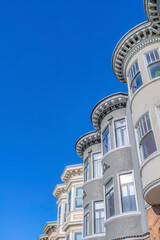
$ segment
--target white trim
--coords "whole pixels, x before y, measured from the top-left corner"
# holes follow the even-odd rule
[[[100,237],[105,237],[105,233],[101,233],[103,234],[96,234],[90,235],[86,237],[83,238],[83,240],[88,240],[89,239],[96,238],[96,239]]]
[[[137,194],[134,175],[134,170],[132,169],[130,170],[124,171],[117,173],[118,177],[118,182],[117,180],[118,186],[118,187],[120,195],[120,200],[119,198],[120,202],[119,200],[120,206],[120,214],[135,212],[138,212],[139,210],[138,205]],[[123,175],[129,174],[130,173],[131,173],[133,178],[133,183],[135,195],[136,209],[137,209],[136,211],[132,211],[124,212],[122,210],[122,204],[121,189],[120,191],[121,185],[120,180],[120,176]]]
[[[155,109],[158,121],[159,126],[160,128],[160,105],[156,105],[158,106],[155,106]],[[159,109],[159,110],[158,111],[158,109]]]

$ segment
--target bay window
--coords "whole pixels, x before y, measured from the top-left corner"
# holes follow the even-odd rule
[[[76,191],[75,204],[75,208],[82,208],[82,198],[83,192],[82,187],[76,187]]]
[[[104,231],[104,202],[102,201],[97,201],[99,202],[95,202],[94,205],[94,233],[103,233]]]
[[[102,170],[101,157],[102,157],[101,153],[97,153],[93,154],[93,177],[95,178],[103,176],[102,175]]]
[[[104,131],[102,135],[103,141],[103,155],[104,155],[108,152],[109,152],[111,148],[110,145],[110,138],[109,127],[107,127],[105,131]]]
[[[116,143],[116,147],[120,147],[123,146],[128,145],[128,138],[127,134],[126,123],[125,118],[117,121],[115,121],[115,127]]]
[[[89,203],[84,209],[84,237],[85,237],[89,235]]]
[[[142,162],[146,160],[145,159],[157,150],[155,140],[152,129],[150,120],[149,113],[147,113],[140,119],[136,126],[138,138],[140,151],[142,160]]]
[[[136,206],[135,191],[133,179],[133,175],[132,173],[128,173],[126,174],[120,175],[120,184],[121,194],[122,208],[122,212],[135,211],[137,210]]]
[[[143,85],[143,84],[140,71],[139,68],[138,61],[136,60],[132,65],[129,70],[128,75],[129,83],[132,94],[132,95],[136,92],[139,87]]]
[[[153,79],[160,76],[160,49],[155,49],[145,54],[148,66],[149,74],[150,72],[150,77]]]
[[[108,218],[114,215],[115,215],[114,199],[114,193],[113,182],[113,178],[106,184],[105,189],[105,196],[106,212],[106,218]]]

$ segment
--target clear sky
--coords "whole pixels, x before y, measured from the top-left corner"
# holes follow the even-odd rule
[[[127,91],[126,86],[120,83],[113,74],[111,63],[112,53],[117,43],[124,34],[133,27],[146,19],[143,8],[143,0],[131,1],[88,0],[0,0],[0,6],[0,96],[0,226],[0,240],[34,240],[41,234],[46,221],[56,220],[57,212],[56,200],[52,195],[55,185],[61,182],[60,177],[66,165],[82,163],[75,151],[75,143],[78,138],[87,132],[94,130],[90,120],[90,113],[97,102],[109,94],[121,91]]]

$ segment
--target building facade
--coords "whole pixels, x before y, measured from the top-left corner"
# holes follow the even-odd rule
[[[82,198],[83,188],[82,190],[83,182],[83,169],[82,164],[76,164],[78,165],[67,166],[64,171],[61,177],[61,180],[65,183],[57,185],[53,193],[54,197],[58,198],[57,203],[58,207],[57,224],[57,233],[53,240],[60,240],[64,239],[69,240],[81,240],[82,238],[83,213]]]

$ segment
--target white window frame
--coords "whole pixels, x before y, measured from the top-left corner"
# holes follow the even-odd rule
[[[160,76],[152,78],[150,70],[150,66],[157,63],[160,63],[160,48],[155,48],[155,49],[148,51],[144,54],[145,58],[145,60],[149,76],[149,79],[152,80],[153,80],[160,77]],[[147,54],[151,55],[149,54],[153,53],[155,56],[155,51],[157,50],[159,55],[159,59],[158,60],[156,59],[157,60],[152,60],[151,56],[149,56],[151,60],[151,61],[149,64],[147,58]]]
[[[114,120],[113,129],[114,135],[113,133],[114,137],[113,140],[114,138],[114,148],[120,148],[125,147],[130,145],[129,137],[128,130],[128,124],[126,116],[123,117],[123,116],[120,118],[115,118]],[[122,120],[123,119],[125,119],[126,126],[126,130],[127,144],[119,147],[117,147],[116,136],[116,131],[115,122]]]
[[[139,155],[141,160],[140,164],[142,164],[148,160],[148,158],[157,152],[157,147],[156,140],[154,135],[154,131],[150,115],[148,111],[142,115],[137,122],[135,126],[136,134],[137,137],[136,138],[139,151]],[[150,134],[151,133],[152,133],[154,138],[155,143],[156,151],[152,152],[148,157],[144,158],[143,151],[141,148],[141,146],[146,136]],[[142,130],[145,131],[144,129],[145,129],[143,124],[141,124],[142,125],[142,129],[139,131],[140,133],[139,135],[138,130],[138,124],[140,127],[140,123],[140,122],[144,121],[142,120],[145,116],[146,117],[147,114],[149,116],[150,126],[152,128],[148,129],[148,125],[147,127],[148,131],[144,134],[142,132]],[[142,134],[144,135],[142,136],[140,136],[141,133]]]
[[[155,107],[157,108],[156,109],[158,121],[158,122],[160,126],[160,105],[159,105]]]
[[[134,172],[133,170],[131,171],[123,171],[119,173],[117,173],[118,190],[119,199],[120,199],[119,203],[120,211],[121,214],[126,214],[132,212],[137,212],[139,211],[138,206],[137,194],[135,182]],[[134,211],[123,212],[122,205],[122,200],[121,187],[120,176],[122,175],[126,175],[131,173],[132,174],[133,182],[133,184],[135,192],[135,198],[136,206],[136,210]]]
[[[89,203],[84,207],[84,211],[82,212],[84,212],[84,216],[83,227],[83,236],[86,237],[89,235],[89,206],[90,206]],[[85,222],[86,224],[85,218],[88,217],[87,228],[86,230]],[[85,210],[88,206],[88,210],[86,214],[85,211]],[[87,229],[88,231],[88,232],[86,231]]]
[[[93,177],[95,180],[95,178],[99,178],[103,176],[103,169],[101,161],[103,156],[102,157],[102,152],[100,151],[98,152],[94,152],[92,155],[92,161],[93,165],[92,163],[93,167]],[[98,168],[97,167],[97,177],[96,177],[94,173],[95,173],[95,167],[94,166],[95,162],[98,162],[97,165],[99,166],[100,165],[100,167]],[[96,155],[97,154],[101,154],[101,158],[96,160],[94,160],[94,155]],[[100,172],[101,171],[101,173],[102,174],[98,174],[98,172]],[[98,169],[101,167],[101,169],[102,170]],[[99,161],[101,163],[99,164]]]
[[[139,63],[137,58],[132,64],[129,69],[127,75],[127,77],[129,89],[131,96],[134,96],[135,94],[138,90],[140,88],[143,86],[142,74],[141,73]],[[139,74],[141,76],[142,84],[140,87],[136,89],[134,93],[133,94],[132,87],[133,83],[135,79],[136,79]],[[133,69],[135,69],[135,73],[134,71]],[[137,66],[136,65],[137,62]],[[138,66],[138,68],[136,67]]]
[[[98,201],[94,201],[93,204],[93,210],[94,222],[93,226],[94,224],[94,234],[96,234],[97,236],[97,234],[101,234],[105,233],[105,228],[104,226],[103,226],[104,230],[104,231],[98,232],[96,233],[95,230],[96,230],[95,227],[95,221],[96,217],[95,216],[95,212],[99,210],[96,210],[95,208],[95,204],[99,202],[103,202],[103,209],[104,217],[103,224],[104,225],[105,218],[105,214],[104,203],[105,205],[104,200],[100,200]],[[102,229],[102,226],[101,227]]]
[[[83,187],[81,186],[77,186],[75,190],[75,209],[81,209],[83,206]],[[76,200],[78,199],[82,199],[82,206],[80,207],[76,207]],[[77,189],[80,188],[82,189],[82,196],[77,196]]]
[[[102,150],[103,156],[107,154],[107,153],[111,151],[111,139],[110,128],[109,124],[103,129],[102,134]],[[104,153],[104,146],[103,135],[108,129],[109,133],[108,136],[109,134],[109,145],[108,143],[109,147],[108,149],[110,149],[108,151]]]
[[[104,190],[104,196],[105,202],[104,200],[105,208],[104,206],[105,212],[105,218],[106,220],[110,218],[111,217],[115,216],[116,212],[115,206],[116,208],[115,203],[115,193],[114,184],[114,180],[113,176],[105,183]],[[106,196],[107,194],[108,196],[109,192],[111,192],[112,188],[113,190],[114,196],[114,213],[112,216],[108,216],[107,218],[106,200]],[[113,188],[112,187],[107,193],[106,195],[106,191],[106,185],[111,181],[113,181]]]

